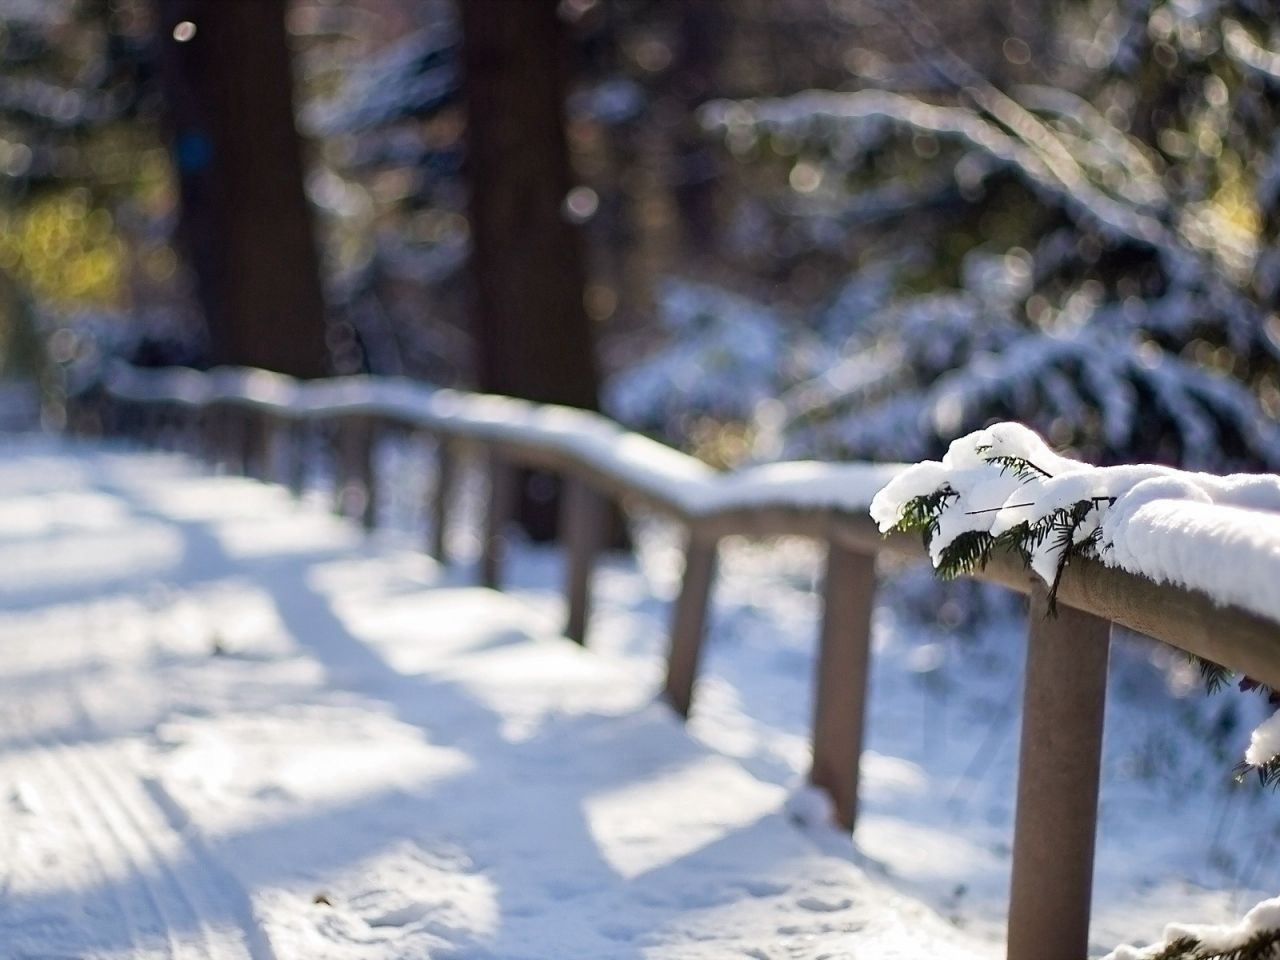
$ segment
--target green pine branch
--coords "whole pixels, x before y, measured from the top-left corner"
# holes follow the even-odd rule
[[[1225,687],[1232,677],[1232,671],[1217,663],[1194,654],[1188,654],[1190,660],[1199,670],[1202,679],[1209,693],[1216,693]]]
[[[911,499],[903,507],[899,520],[888,532],[898,532],[903,533],[920,532],[927,548],[938,529],[938,524],[943,510],[949,501],[958,497],[958,493],[947,484],[934,492]]]
[[[1022,481],[1052,478],[1052,474],[1025,458],[1008,455],[999,455],[985,458],[986,462],[1000,467],[1002,473],[1009,472]]]
[[[1087,538],[1077,539],[1078,531],[1096,505],[1095,499],[1080,501],[1053,514],[1057,518],[1051,532],[1057,537],[1056,547],[1059,551],[1059,557],[1053,580],[1046,595],[1049,614],[1057,615],[1057,596],[1060,583],[1068,564],[1073,558],[1094,553],[1102,530],[1097,527]]]
[[[1262,787],[1275,789],[1280,788],[1280,756],[1276,756],[1261,765],[1254,766],[1244,762],[1237,764],[1233,771],[1236,782],[1241,783],[1252,774],[1256,775]]]
[[[1076,557],[1096,556],[1101,539],[1101,527],[1095,528],[1088,537],[1078,539],[1078,532],[1094,509],[1115,503],[1115,497],[1099,496],[1081,500],[1053,511],[1033,522],[1024,520],[997,537],[983,531],[971,531],[960,534],[941,551],[936,573],[945,580],[979,571],[988,563],[996,549],[1003,548],[1019,554],[1025,565],[1029,565],[1033,554],[1051,540],[1057,549],[1058,559],[1047,593],[1048,613],[1056,616],[1059,587],[1067,568]],[[927,549],[937,532],[942,514],[960,494],[946,483],[940,489],[908,500],[891,532],[920,532]],[[1051,475],[1025,458],[1002,455],[986,458],[987,462],[1009,471],[1024,482]],[[1231,679],[1232,673],[1221,665],[1191,654],[1191,660],[1198,668],[1209,693],[1218,692]],[[1279,760],[1274,767],[1257,768],[1264,784],[1280,786],[1280,764]],[[1274,696],[1272,690],[1260,688],[1264,694]],[[1251,684],[1241,689],[1251,689],[1257,684]]]
[[[1193,937],[1185,936],[1174,940],[1149,960],[1278,960],[1280,956],[1280,930],[1265,930],[1259,932],[1237,947],[1219,950],[1206,947]]]
[[[989,561],[997,539],[982,531],[969,531],[958,535],[941,553],[937,567],[937,574],[945,579],[952,579],[984,567]]]

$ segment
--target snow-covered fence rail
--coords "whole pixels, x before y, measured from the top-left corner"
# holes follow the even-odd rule
[[[780,463],[725,474],[594,413],[432,388],[401,379],[359,377],[304,383],[258,370],[150,371],[118,366],[70,412],[71,426],[96,414],[109,430],[132,423],[144,430],[172,414],[199,426],[207,454],[236,468],[302,486],[298,428],[314,419],[337,423],[338,490],[351,490],[365,525],[374,523],[377,482],[372,454],[377,430],[390,427],[426,432],[438,439],[439,472],[433,495],[433,555],[445,561],[444,523],[459,451],[466,445],[484,452],[491,480],[481,567],[482,581],[496,587],[500,579],[502,531],[511,513],[513,469],[527,467],[556,472],[568,482],[563,504],[567,549],[568,636],[582,643],[586,634],[593,560],[600,549],[607,500],[642,504],[678,519],[687,529],[684,580],[674,607],[665,694],[681,716],[690,710],[719,543],[725,536],[805,535],[828,543],[810,779],[830,795],[839,822],[854,827],[878,555],[927,556],[917,536],[883,535],[869,513],[873,497],[905,468],[893,465]],[[1015,828],[1008,956],[1014,960],[1083,960],[1087,951],[1101,746],[1110,626],[1117,622],[1280,689],[1280,593],[1264,584],[1280,582],[1280,514],[1243,513],[1235,507],[1195,503],[1182,523],[1164,523],[1158,512],[1145,518],[1165,554],[1180,560],[1148,568],[1141,557],[1115,566],[1075,556],[1055,584],[1059,613],[1052,617],[1047,586],[1014,551],[997,550],[972,575],[1031,595],[1031,608]],[[1239,582],[1240,570],[1253,570],[1255,589]]]

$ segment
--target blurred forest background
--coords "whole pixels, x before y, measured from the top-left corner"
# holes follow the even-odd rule
[[[1058,445],[1099,463],[1144,459],[1211,471],[1280,469],[1280,18],[1269,0],[386,0],[0,0],[0,341],[9,421],[33,414],[17,384],[37,384],[45,423],[58,426],[61,397],[115,355],[146,364],[250,362],[304,375],[375,372],[594,407],[722,466],[781,457],[920,459],[993,419],[1022,419]],[[300,137],[280,135],[290,108]]]

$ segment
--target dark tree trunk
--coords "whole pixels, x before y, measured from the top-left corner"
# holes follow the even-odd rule
[[[158,42],[161,77],[167,105],[181,196],[180,240],[195,272],[198,296],[206,318],[212,362],[260,367],[308,378],[328,373],[324,310],[311,214],[304,194],[301,143],[294,124],[291,65],[285,30],[286,0],[159,0]],[[184,21],[195,25],[195,33],[184,41],[175,38],[174,27]]]
[[[681,7],[679,72],[674,83],[675,92],[683,108],[683,116],[678,127],[673,151],[676,168],[673,194],[681,222],[685,255],[695,257],[709,255],[715,236],[715,191],[718,175],[716,156],[697,120],[697,109],[715,93],[721,40],[725,36],[727,10],[718,3],[690,3]]]
[[[570,56],[569,39],[557,14],[558,0],[461,0],[464,82],[467,111],[467,174],[473,242],[471,263],[476,289],[476,329],[479,348],[479,385],[484,391],[596,410],[598,385],[590,326],[583,304],[585,274],[577,228],[562,215],[562,205],[573,184],[565,127],[564,105]],[[516,514],[531,535],[540,540],[554,535],[558,494],[547,478],[531,477],[520,485],[521,501]]]

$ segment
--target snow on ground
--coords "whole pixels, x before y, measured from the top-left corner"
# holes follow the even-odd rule
[[[830,830],[793,823],[786,786],[804,748],[792,721],[809,652],[793,627],[774,650],[778,687],[753,715],[735,704],[767,684],[732,686],[720,637],[694,738],[657,702],[659,632],[648,577],[669,589],[670,551],[647,549],[645,570],[612,565],[600,575],[604,611],[592,629],[600,650],[585,652],[555,635],[562,607],[538,586],[558,562],[548,551],[517,550],[513,572],[527,587],[511,596],[470,587],[467,569],[445,574],[394,530],[367,541],[314,497],[295,504],[284,491],[237,478],[209,477],[181,457],[19,439],[0,444],[0,956],[18,958],[449,958],[980,957],[995,953],[907,895]],[[871,762],[873,796],[915,795],[922,778],[915,763],[887,755]],[[921,857],[939,836],[889,820],[873,806],[862,834],[897,846],[896,828]],[[810,626],[809,593],[776,590],[779,615],[800,605],[798,623]],[[391,506],[421,494],[398,482]],[[969,857],[962,841],[944,856]],[[743,667],[761,655],[750,643]]]
[[[804,540],[726,544],[699,696],[687,735],[653,699],[679,567],[677,529],[648,519],[636,525],[640,563],[613,556],[600,565],[588,655],[554,636],[563,615],[558,552],[518,545],[510,554],[505,596],[475,589],[472,569],[443,572],[418,553],[429,448],[383,446],[385,530],[370,541],[328,514],[318,489],[298,506],[283,491],[239,479],[209,477],[178,457],[91,450],[23,440],[0,449],[0,957],[277,957],[998,957],[1007,895],[1023,629],[1015,606],[974,624],[963,593],[940,604],[926,569],[889,577],[877,615],[863,814],[853,848],[834,832],[797,828],[784,810],[804,811],[806,797],[787,798],[806,769],[820,551]],[[1113,655],[1092,944],[1099,955],[1118,943],[1157,940],[1166,922],[1231,922],[1280,886],[1280,806],[1270,793],[1230,786],[1230,770],[1265,708],[1257,697],[1202,694],[1193,671],[1173,652],[1125,639]],[[473,558],[480,490],[468,482],[450,536],[456,553]]]

